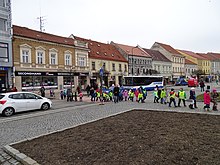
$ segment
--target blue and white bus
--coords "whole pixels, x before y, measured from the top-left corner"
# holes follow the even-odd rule
[[[124,82],[123,87],[126,89],[133,89],[131,88],[135,89],[139,88],[141,86],[148,91],[153,90],[154,90],[154,89],[157,85],[159,88],[163,88],[163,76],[124,76]]]

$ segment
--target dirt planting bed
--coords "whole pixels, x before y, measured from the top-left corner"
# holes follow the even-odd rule
[[[81,165],[96,164],[118,164],[122,165],[135,164],[169,164],[220,164],[220,116],[196,114],[179,113],[171,112],[143,111],[139,110],[137,111],[132,111],[97,121],[72,128],[59,133],[55,133],[50,135],[41,137],[30,141],[20,143],[12,146],[35,160],[42,165],[68,165],[77,164]]]

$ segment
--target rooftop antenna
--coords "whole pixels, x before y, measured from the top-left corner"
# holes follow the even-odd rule
[[[44,21],[47,19],[43,19],[46,17],[43,16],[38,17],[36,18],[39,19],[40,25],[40,30],[41,32],[45,31],[44,26]]]
[[[41,1],[39,0],[40,12],[40,17],[37,17],[38,20],[39,18],[40,26],[40,30],[41,32],[45,31],[44,26],[44,21],[47,19],[43,19],[46,17],[45,16],[41,16]]]

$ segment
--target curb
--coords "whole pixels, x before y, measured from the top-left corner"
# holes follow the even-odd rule
[[[36,161],[22,153],[19,152],[19,151],[8,145],[7,145],[3,147],[3,150],[11,156],[20,162],[25,165],[41,165],[36,162]]]

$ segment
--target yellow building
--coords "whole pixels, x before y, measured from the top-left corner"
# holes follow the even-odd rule
[[[198,66],[198,70],[202,70],[204,73],[208,75],[211,74],[211,61],[202,54],[196,53],[190,51],[182,50],[176,50],[178,51],[183,55],[187,58],[185,59],[187,59],[197,64]]]
[[[52,89],[60,91],[65,88],[75,87],[79,85],[78,84],[86,86],[88,84],[85,84],[89,78],[88,46],[86,42],[77,41],[73,39],[54,35],[33,30],[23,27],[13,26],[13,48],[14,68],[15,76],[14,83],[18,90],[38,90],[42,85],[47,89]]]

